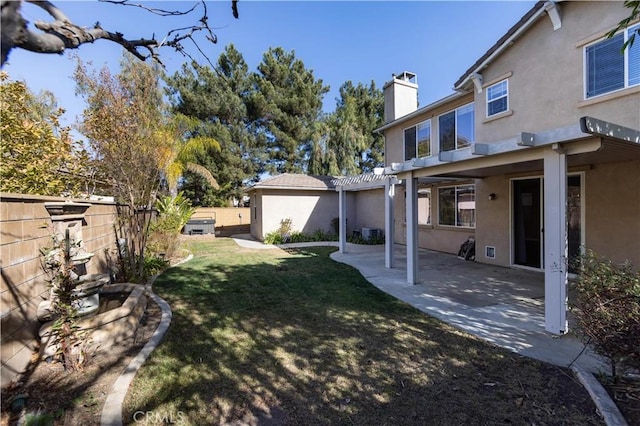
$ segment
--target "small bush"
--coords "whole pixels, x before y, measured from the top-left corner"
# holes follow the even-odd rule
[[[145,256],[145,260],[144,269],[146,276],[152,276],[157,274],[165,270],[169,265],[169,261],[160,257],[154,256]]]
[[[600,258],[593,251],[580,258],[579,277],[576,284],[577,296],[576,305],[572,307],[584,338],[592,344],[596,352],[607,358],[611,363],[613,375],[617,375],[616,367],[625,367],[640,370],[640,273],[634,271],[630,264],[617,265],[608,260]]]
[[[385,240],[384,236],[375,237],[367,239],[363,238],[360,234],[359,236],[352,236],[347,238],[347,241],[354,244],[367,245],[377,245],[384,244]]]
[[[191,205],[189,200],[185,198],[182,192],[175,197],[167,196],[159,198],[155,206],[158,212],[158,216],[155,221],[151,224],[149,237],[147,247],[148,253],[153,257],[169,259],[173,257],[180,245],[179,236],[182,229],[189,220],[195,211]]]
[[[284,243],[283,242],[283,238],[281,234],[277,231],[272,231],[274,232],[267,233],[264,238],[264,243],[267,244],[272,244],[276,245]]]
[[[283,226],[277,230],[266,234],[264,238],[264,243],[277,245],[281,244],[290,243],[313,242],[324,241],[337,241],[337,235],[331,233],[327,233],[320,229],[310,234],[303,233],[298,231],[290,231],[290,222],[286,227],[285,225],[284,230],[288,230],[288,232],[283,233]]]

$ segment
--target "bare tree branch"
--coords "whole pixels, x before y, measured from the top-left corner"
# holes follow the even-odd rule
[[[110,3],[119,5],[137,7],[148,11],[154,14],[162,16],[177,16],[186,15],[190,13],[197,8],[198,4],[197,3],[187,11],[170,11],[162,9],[151,8],[143,4],[132,3],[128,0],[97,0],[104,3]]]
[[[132,3],[128,0],[99,0],[108,3],[141,8],[151,13],[163,16],[172,16],[187,15],[195,11],[200,4],[203,8],[203,14],[197,24],[183,28],[170,30],[162,41],[158,41],[153,35],[151,39],[142,38],[135,40],[126,39],[122,33],[104,30],[97,22],[93,28],[82,27],[73,23],[59,8],[49,1],[31,0],[14,1],[10,0],[0,0],[1,15],[2,47],[1,65],[4,65],[12,48],[20,48],[39,53],[62,53],[67,49],[74,49],[86,43],[92,43],[100,38],[119,44],[137,58],[143,61],[150,57],[162,65],[158,51],[159,47],[171,47],[176,51],[193,60],[181,43],[185,40],[189,40],[196,46],[197,50],[211,62],[200,47],[194,35],[202,31],[207,41],[217,43],[217,37],[208,23],[208,12],[204,0],[185,11],[173,11],[147,7],[142,4]],[[27,21],[22,17],[20,7],[22,2],[29,2],[43,9],[54,19],[50,22],[38,21],[33,24],[40,32],[36,32],[27,28]],[[237,18],[237,0],[232,0],[233,15]]]

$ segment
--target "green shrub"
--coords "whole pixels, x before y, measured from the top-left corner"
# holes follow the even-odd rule
[[[347,238],[347,241],[354,244],[369,245],[377,245],[384,244],[385,240],[384,236],[377,237],[366,239],[364,238],[360,235],[356,236],[352,236]]]
[[[165,270],[169,265],[169,261],[160,257],[154,256],[145,256],[144,265],[144,271],[146,276],[152,276],[157,274]]]
[[[274,232],[267,233],[264,238],[264,243],[267,244],[272,244],[276,245],[281,244],[283,243],[283,239],[281,234],[277,231],[272,231]]]
[[[608,260],[600,258],[594,252],[589,252],[580,258],[579,269],[579,277],[576,284],[577,296],[576,304],[572,308],[584,339],[592,344],[596,352],[607,358],[611,363],[613,375],[617,375],[616,367],[625,367],[640,370],[640,273],[634,272],[632,267],[628,262],[622,265],[617,265]]]
[[[327,233],[320,229],[310,234],[303,233],[298,231],[292,231],[285,226],[284,229],[288,229],[289,231],[285,233],[283,233],[282,221],[281,223],[281,228],[275,231],[266,234],[264,238],[264,243],[269,244],[274,244],[276,245],[288,243],[314,242],[323,241],[337,241],[337,234]]]
[[[151,257],[157,257],[167,259],[173,257],[180,244],[179,236],[182,229],[189,220],[195,211],[195,208],[191,207],[190,200],[186,199],[181,191],[176,197],[168,196],[160,197],[157,201],[155,207],[158,212],[156,220],[151,224],[149,237],[147,247],[148,252]]]
[[[175,197],[169,196],[160,197],[156,202],[155,207],[158,212],[158,217],[152,226],[152,230],[159,230],[174,231],[179,233],[189,220],[195,211],[189,199],[185,198],[181,191]]]

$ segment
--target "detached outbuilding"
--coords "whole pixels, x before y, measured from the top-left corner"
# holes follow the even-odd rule
[[[265,235],[278,229],[283,219],[291,219],[292,230],[307,233],[312,233],[319,229],[325,232],[333,232],[332,220],[338,217],[338,195],[332,182],[336,178],[331,176],[317,176],[286,173],[268,178],[245,190],[250,197],[251,221],[251,234],[255,239],[263,240]]]

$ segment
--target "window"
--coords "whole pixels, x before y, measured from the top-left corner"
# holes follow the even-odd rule
[[[475,227],[475,185],[464,185],[461,186],[438,188],[438,221],[440,225],[473,228]]]
[[[504,80],[500,82],[488,87],[486,92],[487,102],[487,117],[495,115],[508,110],[508,80]]]
[[[474,143],[474,104],[472,103],[445,114],[439,117],[439,135],[440,151],[449,151],[467,147]]]
[[[427,157],[431,155],[431,151],[430,147],[431,143],[431,120],[423,121],[417,125],[404,130],[404,161],[416,158]]]
[[[418,188],[418,224],[427,225],[431,225],[431,193],[430,189],[426,188]]]
[[[640,84],[640,43],[635,43],[630,47],[623,49],[624,44],[630,34],[632,34],[640,29],[640,25],[636,25],[614,36],[585,47],[585,71],[586,97],[589,98],[628,87]]]

